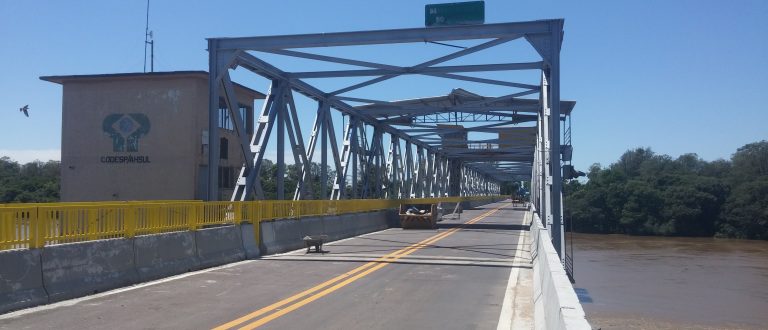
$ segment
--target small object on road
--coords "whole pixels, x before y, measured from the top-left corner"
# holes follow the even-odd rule
[[[403,229],[433,229],[437,227],[436,223],[438,216],[436,204],[401,204],[399,212],[400,224]]]
[[[21,112],[23,112],[26,117],[29,117],[28,111],[30,106],[26,105],[18,110]]]
[[[315,246],[315,253],[324,253],[322,246],[329,236],[326,235],[308,235],[303,238],[303,240],[307,249],[306,253],[311,253],[311,247]]]

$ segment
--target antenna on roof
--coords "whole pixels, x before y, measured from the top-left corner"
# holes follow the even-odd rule
[[[144,60],[144,71],[146,74],[147,50],[147,45],[150,45],[150,56],[151,72],[154,72],[154,47],[153,32],[148,29],[149,15],[149,4],[150,0],[147,0],[146,18],[145,33],[145,37]]]

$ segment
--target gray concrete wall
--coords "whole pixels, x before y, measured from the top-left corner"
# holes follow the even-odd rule
[[[258,258],[261,254],[259,244],[256,238],[258,234],[254,232],[254,225],[249,223],[243,223],[240,227],[242,241],[246,259],[253,259]]]
[[[31,250],[22,250],[0,251],[0,314],[13,310],[48,303],[48,296],[43,286],[41,249],[33,249]]]
[[[200,268],[206,268],[239,261],[245,259],[245,252],[242,239],[242,233],[240,228],[236,226],[223,226],[219,227],[198,230],[194,232],[195,237],[197,257],[200,261]]]
[[[227,226],[204,229],[193,232],[179,232],[140,236],[130,239],[115,239],[47,246],[43,249],[0,251],[0,314],[19,309],[74,298],[202,268],[220,265],[244,259],[247,255],[252,258],[260,256],[253,234],[253,225],[247,224],[242,226]]]
[[[140,236],[134,238],[135,265],[140,281],[147,281],[198,269],[201,264],[197,254],[196,241],[194,232],[175,232],[170,233]]]
[[[96,241],[48,246],[42,250],[42,272],[44,285],[48,293],[50,302],[59,301],[104,291],[132,284],[138,282],[138,275],[135,269],[133,243],[133,239],[109,239]]]
[[[526,215],[531,222],[530,233],[532,239],[530,247],[533,260],[534,298],[535,329],[592,329],[586,319],[584,311],[560,261],[559,257],[552,244],[548,230],[544,228],[538,215],[529,211]]]

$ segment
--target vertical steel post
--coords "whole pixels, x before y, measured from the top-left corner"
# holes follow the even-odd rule
[[[328,133],[327,120],[323,120],[321,123],[321,135],[320,133],[321,141],[321,157],[320,182],[321,180],[320,189],[320,199],[324,200],[328,199],[326,186],[328,177],[327,169],[328,159],[327,149]],[[325,116],[330,116],[330,111],[324,107],[323,110],[325,112]]]
[[[218,73],[219,75],[218,46],[218,39],[208,39],[209,63],[209,73],[208,86],[209,90],[208,119],[208,160],[207,201],[215,201],[219,199],[218,182],[219,152],[218,116],[219,102]]]
[[[550,126],[550,139],[551,143],[550,148],[550,163],[552,178],[552,196],[551,203],[552,209],[553,225],[551,229],[553,244],[561,259],[562,264],[565,262],[564,240],[564,228],[562,216],[562,181],[561,174],[560,135],[560,49],[562,38],[562,20],[554,20],[550,22],[551,30],[550,45],[552,53],[550,59],[549,78],[551,103]]]
[[[414,185],[415,184],[414,179],[414,165],[412,149],[411,142],[406,140],[406,155],[405,159],[406,163],[406,176],[408,184],[407,183],[408,190],[408,194],[409,198],[415,198]]]
[[[424,164],[423,149],[421,146],[417,146],[416,151],[416,165],[414,183],[412,193],[416,198],[424,198],[423,192],[424,182]]]
[[[276,176],[277,196],[277,200],[285,200],[285,150],[285,126],[286,98],[285,94],[279,100],[277,116],[277,159],[277,171]],[[283,89],[283,93],[291,93],[290,87]]]
[[[543,75],[542,94],[542,126],[543,148],[542,156],[543,164],[543,181],[542,188],[543,192],[542,196],[543,200],[541,207],[541,214],[545,227],[551,228],[553,221],[552,206],[552,185],[553,181],[552,174],[552,169],[551,150],[552,144],[550,131],[551,115],[550,99],[548,91],[549,89],[548,75],[545,71]]]
[[[357,119],[353,117],[350,117],[350,123],[349,130],[351,138],[350,140],[351,144],[350,148],[351,154],[350,154],[352,162],[352,176],[351,181],[352,199],[356,199],[358,196],[358,191],[357,187],[358,183],[358,160],[359,144],[357,126]]]
[[[376,198],[383,198],[383,184],[385,180],[386,173],[385,164],[385,158],[383,144],[383,130],[377,126],[374,131],[374,134],[376,134],[376,144],[375,148],[376,152],[376,194]]]

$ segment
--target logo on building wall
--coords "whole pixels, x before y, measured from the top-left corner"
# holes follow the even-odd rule
[[[111,114],[106,117],[103,122],[103,131],[111,137],[114,152],[139,152],[139,141],[141,137],[148,134],[150,130],[150,121],[146,115],[139,113],[133,113],[129,114]]]
[[[149,133],[151,125],[148,117],[144,114],[140,113],[118,114],[109,114],[102,122],[102,129],[112,140],[113,152],[139,152],[139,142],[141,138]],[[112,156],[100,156],[101,163],[150,163],[149,156],[119,155]]]

